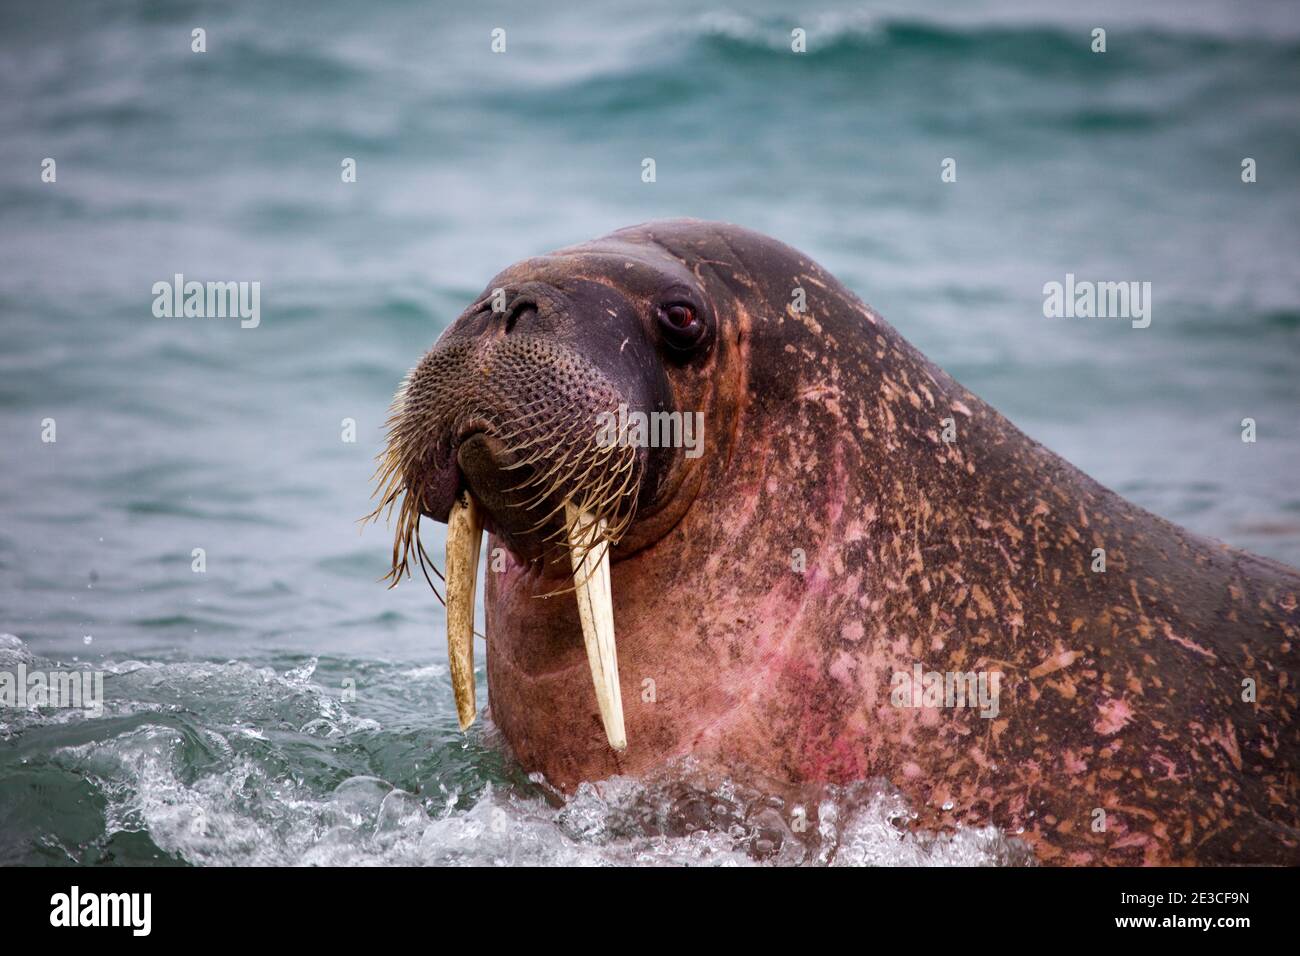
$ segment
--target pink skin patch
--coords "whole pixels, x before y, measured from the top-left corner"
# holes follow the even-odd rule
[[[829,669],[830,675],[836,680],[847,687],[853,687],[855,683],[854,678],[854,669],[855,661],[854,657],[844,651],[840,651],[836,655]]]
[[[1100,717],[1094,724],[1094,729],[1099,735],[1107,736],[1117,733],[1129,723],[1133,716],[1133,712],[1129,705],[1121,699],[1110,699],[1098,705]]]
[[[1171,781],[1176,782],[1185,778],[1181,775],[1177,774],[1177,768],[1175,763],[1170,759],[1162,754],[1154,754],[1151,758],[1152,763],[1157,766],[1165,772],[1165,776],[1157,778],[1158,781]]]
[[[1175,634],[1168,622],[1162,622],[1165,635],[1168,639],[1181,646],[1196,653],[1200,654],[1212,660],[1217,660],[1216,655],[1206,648],[1188,639]]]
[[[1072,665],[1078,658],[1082,656],[1082,652],[1076,651],[1063,651],[1050,656],[1029,671],[1029,678],[1035,679],[1055,672]]]
[[[1127,835],[1116,841],[1112,844],[1112,848],[1119,849],[1130,847],[1145,847],[1150,838],[1145,833],[1136,832]]]

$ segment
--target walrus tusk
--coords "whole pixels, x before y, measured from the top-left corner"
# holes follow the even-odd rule
[[[476,706],[473,637],[477,567],[483,526],[477,505],[469,494],[463,492],[452,506],[448,520],[446,548],[446,604],[448,659],[460,728],[465,731],[476,719]]]
[[[623,751],[627,746],[621,697],[612,610],[608,544],[604,539],[606,522],[566,501],[565,510],[576,595],[584,640],[600,714],[609,744],[614,750]]]

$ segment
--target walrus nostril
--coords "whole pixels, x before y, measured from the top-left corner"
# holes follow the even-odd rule
[[[505,330],[506,334],[513,332],[518,321],[523,318],[530,322],[536,318],[538,311],[536,303],[528,299],[521,298],[514,301],[508,311],[505,323]]]

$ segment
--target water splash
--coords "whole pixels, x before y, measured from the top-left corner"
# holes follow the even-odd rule
[[[0,781],[24,773],[34,786],[9,791],[14,829],[0,862],[26,862],[53,854],[62,861],[146,862],[166,857],[196,865],[706,865],[710,866],[1013,865],[1032,861],[1024,845],[991,827],[930,835],[913,829],[916,817],[899,793],[882,781],[777,794],[682,759],[643,779],[611,778],[565,794],[515,767],[491,722],[467,738],[456,732],[450,715],[446,732],[430,735],[428,719],[410,707],[412,696],[447,680],[445,666],[323,661],[313,656],[280,668],[237,662],[103,660],[93,665],[107,672],[105,714],[92,720],[76,712],[23,711],[10,717],[0,755]],[[15,635],[0,634],[0,665],[48,666]],[[352,704],[331,692],[326,683],[334,673],[362,673],[364,693]],[[38,796],[45,790],[75,793],[58,813],[41,813]],[[366,708],[387,716],[382,720],[357,712]]]

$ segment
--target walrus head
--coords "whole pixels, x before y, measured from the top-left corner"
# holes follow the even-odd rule
[[[450,656],[462,727],[474,719],[472,644],[474,578],[482,529],[495,536],[541,596],[575,590],[598,703],[610,746],[625,746],[608,565],[657,541],[689,505],[701,479],[699,413],[715,397],[724,319],[700,277],[661,246],[627,237],[579,246],[520,262],[496,276],[408,375],[392,405],[387,446],[379,468],[380,510],[399,508],[390,577],[409,575],[412,560],[429,564],[418,538],[422,516],[449,524],[446,581]]]

